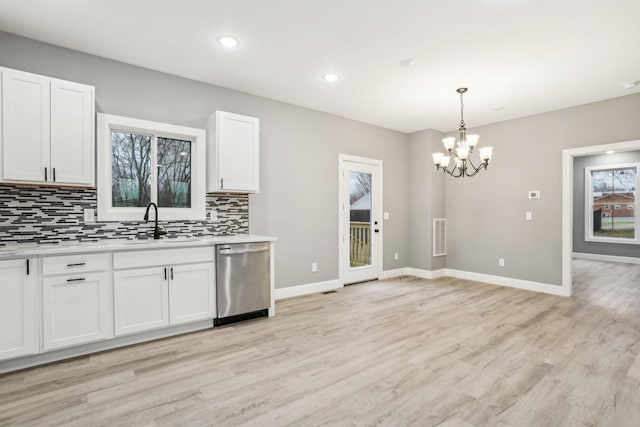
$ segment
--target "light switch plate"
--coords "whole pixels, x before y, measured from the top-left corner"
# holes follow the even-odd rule
[[[385,220],[389,220],[390,216],[389,212],[384,212],[383,215],[383,219]]]
[[[525,214],[525,219],[528,221],[532,221],[532,212],[528,211]]]

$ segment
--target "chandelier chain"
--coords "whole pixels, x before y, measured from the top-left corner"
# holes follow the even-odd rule
[[[461,92],[460,95],[461,113],[460,128],[463,129],[465,128],[464,117],[464,107],[463,96],[464,92]]]

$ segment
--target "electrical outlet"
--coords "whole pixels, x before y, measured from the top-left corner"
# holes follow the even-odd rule
[[[389,212],[384,212],[383,214],[383,218],[384,220],[388,220],[390,219],[390,215]]]
[[[209,209],[207,213],[207,219],[211,222],[216,222],[218,219],[217,211],[213,209]]]
[[[528,211],[525,214],[525,219],[528,221],[532,221],[532,212]]]
[[[498,263],[499,267],[503,267],[505,266],[505,262],[504,258],[499,258]]]
[[[396,253],[394,253],[394,259],[397,261],[399,259],[399,255],[396,251]]]
[[[311,266],[311,270],[312,272],[316,272],[318,271],[318,267],[316,262],[313,262]]]
[[[90,209],[84,209],[83,214],[85,223],[91,223],[95,222],[95,210],[92,208],[88,208]]]

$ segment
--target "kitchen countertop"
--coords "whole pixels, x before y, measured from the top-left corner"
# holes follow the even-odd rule
[[[54,244],[17,244],[5,246],[0,246],[0,260],[5,260],[35,256],[60,255],[78,253],[110,252],[134,250],[159,249],[208,246],[224,244],[259,242],[275,242],[277,238],[250,234],[239,234],[230,236],[183,237],[173,238],[162,238],[158,240],[148,239],[143,240],[133,239],[128,240],[122,239],[106,239],[98,241],[73,241]]]

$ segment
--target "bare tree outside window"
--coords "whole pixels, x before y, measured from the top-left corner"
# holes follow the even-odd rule
[[[371,183],[372,175],[364,173],[352,173],[350,176],[350,204],[352,204],[366,194],[370,193],[371,189]]]
[[[162,207],[183,208],[191,208],[191,142],[187,141],[158,137],[158,206]]]
[[[152,137],[148,135],[117,131],[113,130],[112,135],[112,207],[145,207],[151,200],[151,141]]]

